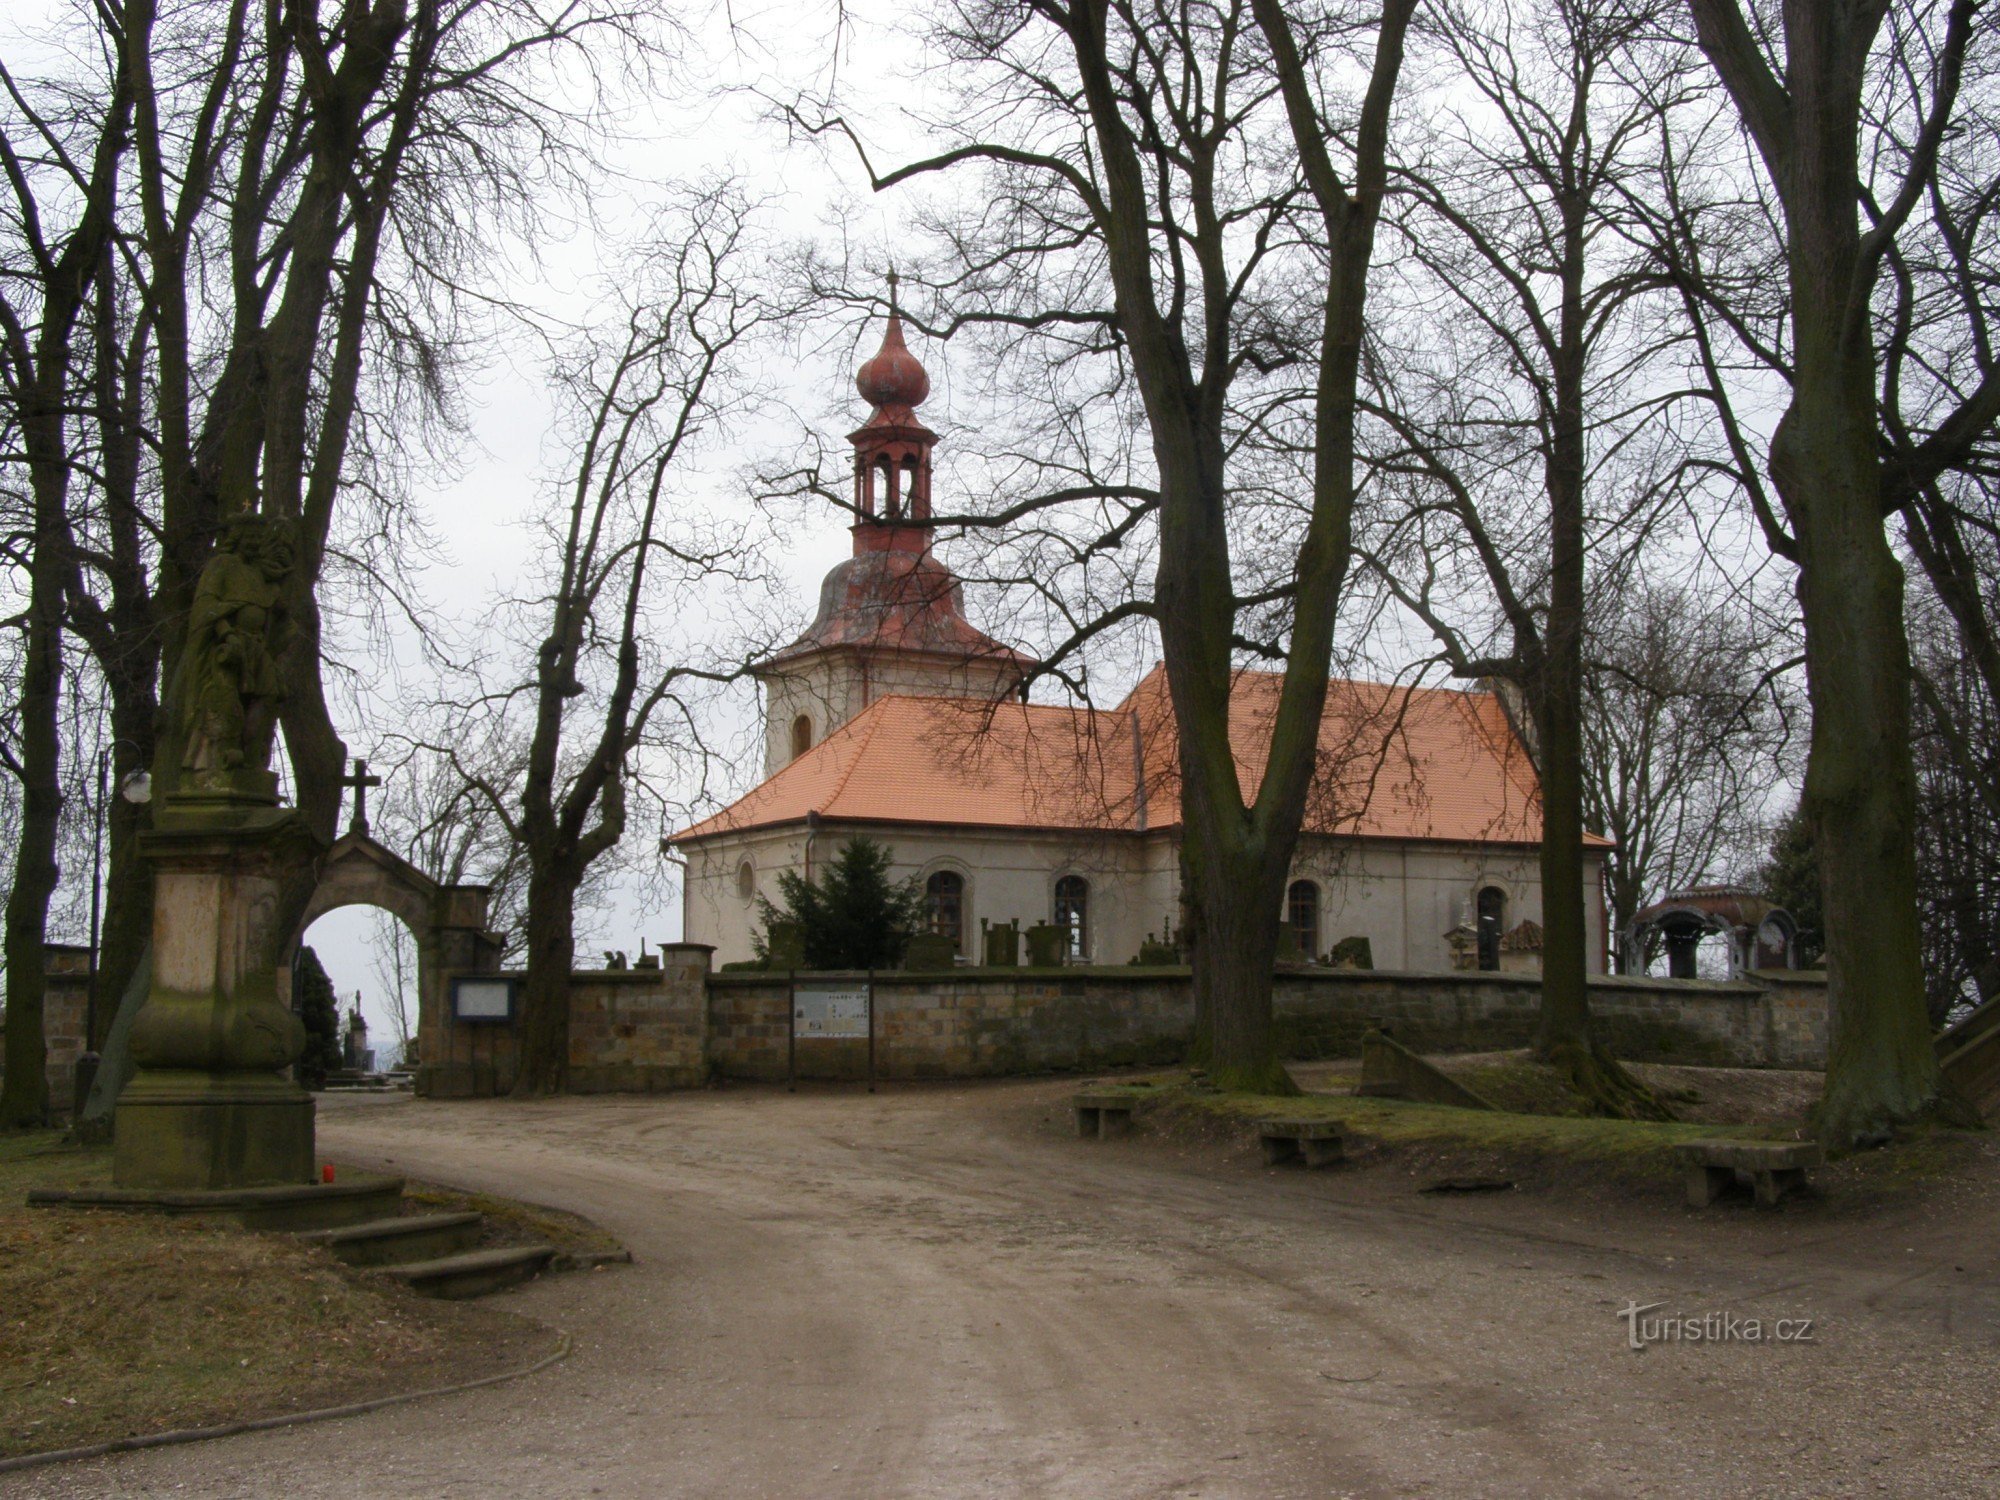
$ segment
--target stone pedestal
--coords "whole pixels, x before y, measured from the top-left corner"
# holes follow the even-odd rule
[[[278,930],[280,878],[321,850],[294,810],[279,808],[266,773],[237,772],[238,785],[167,798],[140,851],[155,865],[152,981],[148,998],[133,1027],[131,1049],[138,1071],[118,1100],[113,1181],[121,1188],[173,1191],[244,1188],[311,1181],[314,1167],[314,1101],[283,1073],[304,1049],[304,1027],[279,998],[278,973],[283,935]]]

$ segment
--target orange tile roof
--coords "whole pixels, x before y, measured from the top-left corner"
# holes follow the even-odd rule
[[[1128,833],[1179,825],[1179,758],[1164,671],[1156,667],[1117,709],[1108,711],[961,699],[886,696],[725,810],[673,836],[675,843],[802,821],[810,811],[829,821]],[[1331,683],[1320,739],[1322,760],[1304,822],[1310,832],[1386,839],[1533,845],[1541,838],[1534,773],[1494,694],[1337,680]],[[1245,798],[1253,797],[1263,774],[1282,679],[1273,673],[1244,672],[1233,690],[1231,734]]]

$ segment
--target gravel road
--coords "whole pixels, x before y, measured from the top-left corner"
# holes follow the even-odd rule
[[[1811,1212],[1695,1214],[1554,1197],[1420,1198],[1407,1177],[1381,1171],[1269,1172],[1241,1147],[1164,1141],[1080,1142],[1069,1133],[1064,1082],[802,1091],[752,1089],[522,1104],[346,1101],[322,1109],[321,1154],[565,1208],[603,1223],[635,1252],[634,1266],[542,1279],[502,1303],[574,1335],[574,1357],[533,1380],[330,1423],[13,1476],[11,1492],[29,1496],[430,1497],[1135,1497],[2000,1495],[1994,1404],[2000,1382],[2000,1241],[1990,1209],[1857,1223]],[[1669,1313],[1814,1319],[1811,1342],[1670,1343],[1633,1352],[1617,1310],[1633,1301]]]

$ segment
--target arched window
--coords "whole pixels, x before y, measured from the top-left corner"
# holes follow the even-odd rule
[[[746,859],[740,863],[736,876],[737,892],[740,898],[747,901],[755,895],[755,876],[752,862]]]
[[[964,935],[964,878],[956,872],[941,869],[928,877],[925,888],[927,913],[931,932],[949,938],[955,950],[962,951]]]
[[[1500,942],[1505,929],[1506,895],[1498,886],[1485,886],[1478,892],[1476,925],[1478,966],[1480,970],[1497,971],[1500,967]]]
[[[813,746],[813,725],[809,716],[802,714],[794,719],[791,728],[791,755],[794,760],[803,755]]]
[[[1319,929],[1319,888],[1310,880],[1298,880],[1291,883],[1287,893],[1286,924],[1295,937],[1299,955],[1310,960],[1317,954]]]
[[[1054,886],[1053,924],[1067,931],[1067,955],[1073,959],[1082,959],[1087,955],[1089,935],[1088,925],[1089,883],[1080,876],[1071,875],[1060,878]]]

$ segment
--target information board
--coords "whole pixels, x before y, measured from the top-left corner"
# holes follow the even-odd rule
[[[510,979],[489,979],[455,978],[451,986],[454,1015],[457,1020],[469,1022],[504,1022],[513,1020],[517,985]]]
[[[870,1036],[869,1009],[869,987],[865,984],[802,984],[795,987],[793,994],[794,1036],[799,1039],[864,1039]]]

